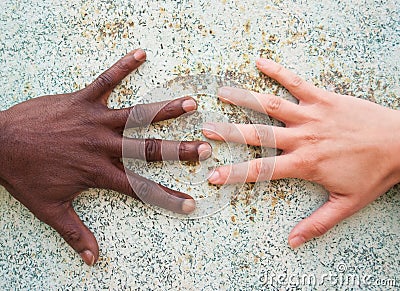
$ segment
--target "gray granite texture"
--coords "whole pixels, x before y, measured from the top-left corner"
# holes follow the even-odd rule
[[[203,73],[226,74],[259,91],[270,92],[289,98],[286,91],[257,72],[253,61],[261,55],[278,61],[321,87],[346,93],[397,109],[400,101],[400,5],[398,0],[318,1],[277,0],[207,1],[109,1],[1,0],[0,5],[0,108],[5,109],[19,102],[42,95],[68,92],[82,88],[103,70],[131,49],[142,46],[148,52],[148,62],[116,88],[109,106],[121,107],[139,103],[143,95],[154,87],[178,76]],[[2,188],[0,196],[0,290],[124,290],[131,289],[154,290],[218,290],[285,289],[289,288],[329,290],[342,289],[397,290],[400,285],[400,198],[398,186],[358,213],[338,225],[323,237],[313,240],[297,250],[291,250],[287,244],[287,236],[294,225],[322,204],[328,195],[320,186],[299,180],[290,179],[271,182],[259,199],[250,203],[242,197],[213,216],[192,220],[183,220],[162,215],[150,207],[114,192],[96,189],[86,192],[75,201],[74,206],[81,218],[96,235],[101,249],[100,260],[94,267],[87,267],[66,243],[49,227],[39,221]]]

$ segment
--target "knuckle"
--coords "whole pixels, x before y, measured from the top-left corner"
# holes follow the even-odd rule
[[[110,73],[109,72],[105,72],[99,76],[96,81],[96,84],[98,88],[103,89],[107,89],[111,87],[112,87],[113,83],[113,79]]]
[[[189,155],[189,154],[193,152],[193,147],[191,147],[189,143],[185,142],[181,142],[179,145],[179,157],[184,157]]]
[[[171,102],[167,104],[161,109],[163,115],[164,113],[166,118],[171,118],[175,116],[176,116],[177,106]]]
[[[289,86],[292,88],[296,88],[300,87],[303,83],[304,81],[301,77],[297,76],[296,76],[290,81]]]
[[[255,173],[257,181],[263,179],[268,178],[271,174],[271,170],[270,166],[265,160],[261,159],[257,159],[254,163],[253,173]]]
[[[143,181],[138,181],[135,186],[134,191],[139,198],[145,202],[147,202],[147,200],[149,197],[151,192],[151,188],[149,184]]]
[[[140,104],[135,106],[131,109],[129,121],[132,126],[137,126],[149,124],[150,122],[148,115],[145,109],[144,105]]]
[[[253,131],[253,138],[256,143],[261,146],[267,144],[271,134],[267,128],[256,126]]]
[[[307,133],[303,138],[306,143],[312,144],[316,144],[320,139],[319,135],[315,133]]]
[[[235,166],[227,166],[229,167],[224,167],[220,168],[219,172],[221,176],[221,178],[224,178],[224,180],[235,179],[238,177],[238,172]]]
[[[126,60],[123,59],[118,62],[117,62],[115,66],[118,70],[127,73],[125,72],[130,72],[131,68],[129,62]]]
[[[81,237],[81,233],[78,231],[74,225],[70,224],[66,223],[68,224],[63,224],[63,227],[60,234],[62,234],[61,235],[67,243],[72,244],[76,243],[76,242],[80,241]]]
[[[322,223],[317,221],[313,221],[311,227],[312,225],[312,232],[317,236],[321,236],[327,232],[328,230],[328,228]]]
[[[146,139],[145,142],[145,153],[146,161],[150,162],[153,161],[157,161],[161,160],[161,144],[160,140],[154,139]]]
[[[272,74],[273,76],[277,76],[281,74],[283,69],[283,66],[279,64],[278,63],[273,73]]]
[[[281,98],[272,95],[268,99],[267,97],[266,104],[266,110],[267,112],[271,112],[278,111],[280,109],[282,102]]]

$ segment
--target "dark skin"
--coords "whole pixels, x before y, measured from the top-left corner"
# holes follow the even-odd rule
[[[211,153],[211,146],[205,142],[186,142],[151,140],[123,139],[122,134],[126,124],[131,127],[145,125],[154,122],[177,117],[187,112],[196,110],[197,106],[192,98],[186,97],[162,103],[139,105],[129,108],[114,110],[107,108],[108,97],[117,84],[145,61],[146,55],[143,50],[139,49],[129,53],[97,78],[92,84],[81,90],[73,93],[40,97],[29,100],[0,113],[0,183],[39,219],[54,228],[81,257],[89,265],[93,265],[99,258],[99,247],[93,234],[82,222],[72,207],[72,202],[81,192],[91,188],[101,188],[114,190],[135,198],[139,196],[147,202],[180,213],[191,213],[195,208],[195,202],[190,196],[167,188],[131,172],[125,172],[121,162],[123,143],[125,157],[140,158],[149,161],[157,161],[163,159],[195,161],[208,158]]]

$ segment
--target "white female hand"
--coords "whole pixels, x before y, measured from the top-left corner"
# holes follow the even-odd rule
[[[294,248],[315,237],[321,236],[338,223],[361,209],[384,193],[400,180],[400,113],[371,102],[326,91],[316,87],[275,62],[265,59],[258,59],[257,66],[263,73],[279,82],[285,87],[299,100],[299,105],[270,94],[261,94],[240,89],[224,87],[219,90],[219,98],[224,102],[246,107],[269,115],[285,123],[286,127],[275,127],[266,125],[209,123],[204,125],[203,130],[204,135],[211,139],[245,143],[258,146],[275,147],[283,150],[281,156],[257,159],[244,163],[224,166],[217,169],[209,179],[210,183],[219,184],[260,181],[269,179],[294,178],[301,178],[321,184],[329,191],[329,200],[310,216],[298,223],[289,236],[289,245]]]

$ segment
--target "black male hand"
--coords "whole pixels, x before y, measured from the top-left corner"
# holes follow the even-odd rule
[[[107,108],[107,101],[111,92],[120,81],[144,62],[147,54],[139,48],[125,56],[84,89],[74,93],[40,97],[22,103],[0,113],[0,183],[39,219],[54,228],[83,259],[88,265],[92,265],[98,260],[99,248],[94,236],[78,217],[72,206],[72,200],[83,191],[89,188],[100,188],[111,189],[136,198],[135,191],[141,197],[146,197],[146,201],[167,209],[182,213],[189,213],[195,209],[195,202],[190,196],[167,188],[146,179],[134,173],[125,173],[121,160],[123,139],[126,157],[141,158],[151,161],[159,160],[163,158],[193,161],[210,156],[211,148],[206,142],[187,142],[129,139],[123,138],[122,134],[126,124],[133,126],[147,125],[148,123],[177,117],[187,112],[196,110],[197,105],[193,99],[186,97],[171,101],[153,104],[139,105],[129,108],[114,110]]]

